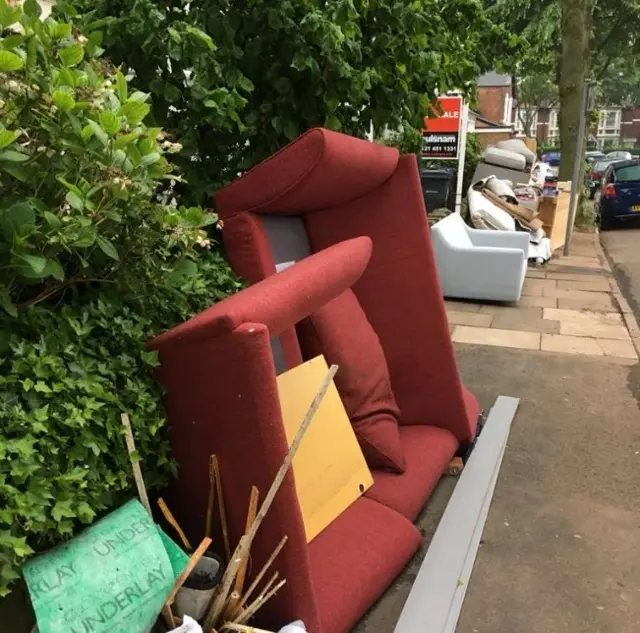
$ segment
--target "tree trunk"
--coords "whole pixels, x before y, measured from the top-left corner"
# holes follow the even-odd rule
[[[571,180],[579,126],[582,95],[588,71],[589,43],[589,35],[593,5],[593,0],[562,0],[562,47],[560,63],[560,79],[559,83],[560,101],[559,121],[561,149],[561,160],[559,180]]]

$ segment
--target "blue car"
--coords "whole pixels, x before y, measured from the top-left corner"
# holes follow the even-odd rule
[[[541,157],[542,161],[548,164],[553,167],[559,167],[561,158],[560,152],[544,152]]]
[[[607,169],[602,178],[600,190],[596,196],[595,208],[601,230],[608,230],[618,221],[640,218],[640,158],[612,163]]]

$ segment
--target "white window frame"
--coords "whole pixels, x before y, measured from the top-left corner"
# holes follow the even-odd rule
[[[558,141],[559,137],[559,113],[557,109],[550,109],[549,112],[548,128],[547,135],[547,141],[552,143]]]
[[[510,125],[512,120],[513,106],[513,98],[509,93],[505,93],[505,100],[503,108],[503,118],[502,123]]]
[[[609,138],[619,137],[621,132],[621,125],[622,111],[619,109],[605,109],[600,112],[597,129],[597,136]],[[607,121],[612,117],[613,121]]]
[[[520,114],[521,110],[526,113],[526,108],[517,108],[515,111],[515,118],[514,127],[516,134],[521,135],[525,134],[524,126],[521,119]],[[536,135],[538,123],[538,111],[536,110],[534,114],[531,129],[534,138]]]

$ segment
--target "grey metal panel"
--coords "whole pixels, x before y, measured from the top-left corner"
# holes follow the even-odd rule
[[[277,337],[271,337],[271,346],[275,369],[277,375],[287,371],[287,368],[280,339]]]
[[[280,264],[287,262],[294,262],[303,259],[312,253],[303,220],[300,216],[266,216],[259,216],[269,242],[275,263]]]
[[[311,250],[303,220],[300,216],[273,216],[265,215],[260,218],[269,243],[277,272],[283,270],[297,261],[305,258],[311,254]],[[288,370],[285,360],[281,343],[279,337],[272,337],[271,344],[274,363],[277,375]]]
[[[498,476],[511,425],[519,404],[519,399],[499,396],[490,411],[482,433],[462,473],[433,538],[393,633],[454,633]]]

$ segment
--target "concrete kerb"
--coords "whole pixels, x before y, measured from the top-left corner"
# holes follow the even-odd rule
[[[611,293],[619,308],[624,320],[631,339],[639,358],[640,358],[640,328],[633,312],[627,300],[623,295],[613,274],[608,277]],[[596,229],[597,240],[595,242],[598,255],[601,259],[605,267],[609,272],[613,273],[612,262],[606,252],[602,247],[600,240],[600,231]]]

